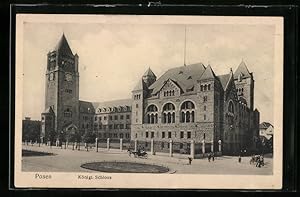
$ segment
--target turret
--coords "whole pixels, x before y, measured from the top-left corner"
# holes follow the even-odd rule
[[[235,84],[237,89],[237,93],[240,100],[245,101],[248,108],[249,106],[250,110],[253,110],[254,104],[254,83],[253,74],[249,72],[249,71],[244,61],[242,61],[235,72],[234,71],[234,76]]]

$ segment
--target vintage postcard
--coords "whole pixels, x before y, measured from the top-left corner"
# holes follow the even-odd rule
[[[188,189],[280,189],[282,185],[282,156],[283,68],[283,17],[252,17],[137,15],[78,15],[16,14],[16,66],[16,88],[14,185],[18,188],[123,188]]]

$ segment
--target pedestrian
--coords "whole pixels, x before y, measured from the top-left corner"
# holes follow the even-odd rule
[[[210,162],[211,158],[211,154],[209,152],[208,154],[208,162]]]
[[[214,152],[212,152],[212,160],[213,162],[215,158],[214,157]]]
[[[241,163],[241,155],[239,155],[238,160],[239,163]]]
[[[193,158],[189,157],[188,158],[189,165],[191,165],[192,159]]]

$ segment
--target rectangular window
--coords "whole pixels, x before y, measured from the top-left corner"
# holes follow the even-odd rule
[[[130,126],[130,124],[126,124],[126,129],[130,129],[131,124]]]
[[[109,129],[112,129],[113,126],[111,125],[109,125]]]
[[[105,120],[108,118],[105,116],[102,118]]]
[[[207,96],[204,96],[203,98],[203,102],[206,102],[207,100]]]
[[[190,139],[191,137],[191,132],[187,132],[187,138]]]
[[[97,121],[97,116],[95,116],[95,121]]]
[[[164,147],[164,142],[162,142],[161,145],[161,149],[165,148]]]
[[[205,113],[203,118],[205,119],[203,120],[206,120],[206,116]]]
[[[114,117],[115,120],[118,120],[118,116],[116,114]]]
[[[180,149],[183,149],[183,143],[180,143]]]
[[[206,106],[204,106],[204,111],[206,111]]]
[[[109,120],[112,120],[112,116],[109,116]]]
[[[102,129],[102,125],[99,125],[99,129]]]
[[[104,138],[106,138],[106,133],[103,134]]]
[[[99,118],[100,122],[102,119],[101,115]]]
[[[130,119],[130,115],[126,115],[126,119]]]
[[[148,132],[146,132],[146,138],[148,138]]]
[[[184,132],[180,132],[180,138],[184,138]]]
[[[118,128],[118,124],[114,124],[114,129],[117,129]]]
[[[162,138],[165,138],[165,132],[162,132]]]
[[[171,138],[171,132],[168,132],[168,138]]]
[[[136,106],[137,109],[139,107],[137,103]]]
[[[122,115],[120,115],[120,119],[123,120],[124,118],[124,116]]]
[[[151,138],[154,138],[154,132],[151,132]]]
[[[124,129],[124,125],[122,124],[120,124],[120,129]]]

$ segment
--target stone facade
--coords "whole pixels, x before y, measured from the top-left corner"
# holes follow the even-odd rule
[[[156,76],[149,68],[132,92],[132,118],[133,116],[131,135],[131,139],[140,141],[147,145],[151,140],[163,142],[170,142],[179,143],[179,147],[189,144],[192,140],[197,144],[210,144],[216,151],[220,141],[222,143],[223,151],[229,153],[236,153],[242,149],[246,149],[250,150],[255,149],[254,140],[258,133],[259,113],[257,110],[253,110],[253,94],[254,82],[252,74],[248,70],[244,62],[242,62],[234,74],[232,70],[226,75],[216,76],[210,66],[205,67],[203,64],[195,64],[174,68],[169,70],[156,80]],[[155,79],[150,82],[144,79]]]
[[[64,34],[55,49],[49,52],[47,58],[45,110],[42,114],[41,136],[49,141],[64,140],[68,132],[77,132],[82,135],[87,132],[94,132],[99,139],[107,139],[105,138],[136,140],[148,146],[152,138],[155,142],[155,146],[159,146],[161,150],[168,149],[170,139],[174,144],[174,152],[184,148],[189,148],[191,141],[195,142],[196,152],[202,147],[217,150],[221,142],[223,152],[232,153],[245,149],[255,149],[254,139],[258,136],[259,126],[259,113],[257,109],[254,110],[254,83],[253,74],[249,72],[246,65],[243,61],[234,73],[231,69],[228,74],[216,76],[210,65],[206,66],[200,63],[173,68],[169,70],[157,79],[150,67],[140,79],[132,92],[132,98],[123,100],[103,102],[91,102],[79,100],[79,89],[78,54],[73,55]]]
[[[54,50],[50,51],[47,56],[47,65],[45,89],[45,110],[41,115],[41,137],[47,141],[53,142],[59,140],[64,142],[69,132],[76,132],[82,136],[86,132],[94,132],[98,138],[107,138],[109,137],[113,139],[118,138],[130,139],[131,105],[131,100],[123,100],[104,102],[89,102],[79,100],[79,80],[78,63],[79,58],[77,54],[73,55],[65,36],[63,35]]]

